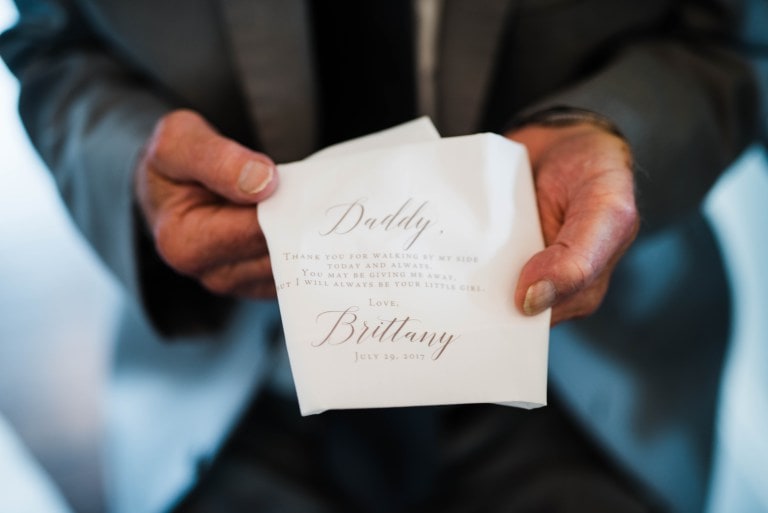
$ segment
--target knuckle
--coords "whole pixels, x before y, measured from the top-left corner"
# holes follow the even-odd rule
[[[206,278],[201,280],[201,282],[205,288],[210,292],[217,295],[225,295],[226,291],[224,286],[222,282],[216,279],[212,278]]]
[[[239,146],[233,141],[226,139],[219,139],[216,150],[218,157],[209,169],[210,179],[222,183],[229,183],[242,167],[242,157]]]
[[[266,280],[268,283],[272,281],[272,272],[271,261],[268,254],[265,255],[257,259],[256,263],[256,267],[254,273],[256,278],[260,280]]]
[[[270,281],[265,281],[259,283],[252,286],[248,292],[248,297],[255,299],[270,299],[275,297],[276,293],[276,288],[274,283]]]
[[[563,266],[563,272],[570,289],[563,291],[567,297],[583,289],[591,283],[596,276],[597,272],[595,265],[590,258],[578,253],[573,253]]]
[[[575,316],[576,317],[581,318],[590,316],[598,310],[600,305],[600,301],[595,300],[594,298],[590,298],[590,299],[582,303],[579,307]]]
[[[600,308],[606,293],[608,285],[607,279],[600,279],[599,281],[587,289],[580,295],[576,311],[576,317],[585,317],[593,315]]]
[[[262,299],[274,296],[274,283],[270,274],[265,274],[261,266],[251,263],[230,264],[219,267],[207,273],[202,277],[201,281],[208,290],[219,295],[232,295],[254,299]]]
[[[580,319],[588,317],[594,314],[599,308],[601,304],[601,298],[592,294],[585,292],[559,306],[553,314],[557,322],[574,319]]]
[[[158,120],[147,148],[147,157],[156,163],[168,162],[178,151],[178,145],[180,140],[189,128],[203,122],[202,118],[196,113],[190,110],[182,110],[184,109],[170,112]]]
[[[155,231],[155,243],[157,251],[163,260],[174,269],[182,274],[193,276],[198,274],[201,266],[199,258],[187,247],[179,233],[178,224],[166,220],[158,221]]]
[[[158,123],[158,128],[163,135],[170,136],[176,136],[189,128],[187,127],[204,123],[203,118],[194,111],[186,109],[180,109],[171,112],[164,116]]]
[[[146,153],[146,157],[152,164],[161,164],[168,161],[169,157],[173,152],[175,137],[170,134],[171,129],[166,120],[161,120],[156,126],[151,138],[147,146]]]
[[[612,212],[614,217],[619,225],[634,229],[639,223],[639,213],[633,197],[631,198],[626,198],[615,201],[612,207]]]
[[[204,287],[211,292],[218,295],[229,295],[234,289],[233,285],[226,274],[219,272],[214,272],[205,276],[200,280]]]

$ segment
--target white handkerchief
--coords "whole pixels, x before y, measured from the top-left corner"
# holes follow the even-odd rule
[[[313,154],[305,160],[314,160],[322,158],[328,158],[341,156],[400,145],[431,141],[440,139],[440,135],[428,117],[422,117],[412,121],[372,134],[360,137],[327,147]]]
[[[333,409],[473,403],[500,403],[529,408],[545,405],[549,324],[549,313],[527,318],[518,312],[512,297],[522,265],[543,246],[530,169],[524,147],[492,133],[433,140],[434,136],[422,125],[389,134],[381,144],[368,137],[362,146],[355,143],[317,158],[279,166],[281,183],[277,192],[259,206],[260,221],[269,247],[292,372],[303,416]],[[403,134],[424,142],[403,144]]]

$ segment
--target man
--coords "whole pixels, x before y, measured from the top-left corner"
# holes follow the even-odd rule
[[[458,508],[584,511],[652,508],[658,495],[667,507],[695,512],[702,500],[717,369],[727,331],[726,290],[712,238],[692,211],[719,174],[757,133],[760,100],[751,65],[732,49],[746,24],[749,2],[511,1],[421,3],[418,17],[410,2],[245,1],[130,2],[47,0],[19,2],[20,23],[2,37],[0,52],[22,83],[20,107],[29,134],[53,172],[78,225],[129,292],[110,396],[112,498],[117,511],[162,511],[206,474],[179,511],[193,511],[232,495],[246,511],[260,501],[278,510],[348,508],[393,510],[451,504]],[[611,274],[638,231],[630,149],[640,170],[637,180],[646,234],[618,271],[616,285],[597,316],[554,332],[551,358],[556,405],[529,415],[497,409],[436,410],[384,413],[383,422],[404,425],[402,440],[434,422],[447,441],[441,452],[466,444],[472,427],[490,419],[473,454],[488,454],[473,466],[431,454],[420,476],[439,475],[450,462],[459,468],[450,479],[477,483],[442,504],[432,481],[420,478],[376,488],[364,471],[409,475],[419,460],[406,457],[391,465],[364,440],[366,414],[328,414],[328,420],[292,420],[274,391],[259,394],[222,451],[221,446],[254,391],[280,389],[280,338],[269,259],[253,207],[278,187],[274,163],[301,158],[323,145],[403,121],[431,111],[443,136],[493,129],[529,146],[547,249],[532,258],[521,274],[514,298],[530,316],[552,306],[554,323],[589,314],[602,302]],[[296,429],[284,452],[296,456],[298,447],[329,449],[330,456],[306,459],[287,469],[268,446],[281,431]],[[500,432],[533,448],[527,461],[488,480],[479,477],[498,460],[506,463],[523,449],[492,443]],[[645,494],[591,446],[590,435],[655,493]],[[507,491],[500,485],[544,462],[543,477]],[[293,472],[321,461],[328,465],[330,478]],[[483,501],[478,489],[488,481],[499,484]],[[441,7],[432,30],[425,10]],[[455,419],[457,411],[473,413],[467,426]],[[577,472],[557,467],[572,456]],[[542,459],[551,443],[555,457]],[[572,419],[585,424],[586,437]]]

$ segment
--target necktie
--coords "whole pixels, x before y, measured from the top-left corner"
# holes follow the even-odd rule
[[[319,81],[320,128],[322,145],[330,144],[390,127],[411,119],[416,116],[414,24],[412,0],[375,0],[362,2],[353,0],[313,0],[311,6],[315,62]]]

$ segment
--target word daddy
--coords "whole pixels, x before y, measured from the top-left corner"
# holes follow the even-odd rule
[[[380,230],[387,231],[398,229],[408,232],[413,230],[414,234],[405,241],[403,249],[407,251],[433,222],[422,214],[428,204],[426,200],[414,209],[410,197],[396,211],[387,213],[382,217],[367,215],[364,203],[365,199],[358,199],[350,203],[340,204],[332,206],[326,210],[326,216],[331,218],[331,227],[319,233],[323,237],[334,233],[341,235],[348,234],[360,227],[364,227],[370,230]]]

